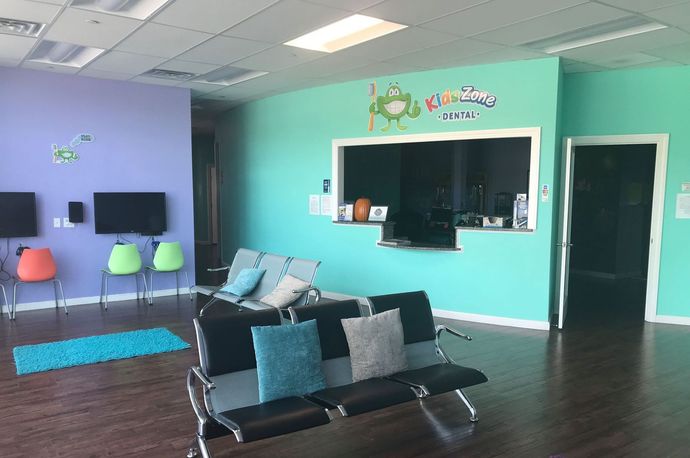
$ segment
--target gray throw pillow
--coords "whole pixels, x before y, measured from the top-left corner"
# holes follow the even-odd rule
[[[399,309],[394,309],[368,317],[350,318],[341,320],[349,348],[354,382],[371,378],[391,375],[407,368],[407,360],[404,345],[404,336]]]

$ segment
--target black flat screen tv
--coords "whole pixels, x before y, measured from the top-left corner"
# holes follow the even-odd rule
[[[32,237],[37,236],[36,204],[35,193],[31,192],[0,192],[0,238],[27,237]]]
[[[95,234],[109,234],[138,233],[152,235],[159,234],[167,230],[165,192],[94,192],[94,210]]]

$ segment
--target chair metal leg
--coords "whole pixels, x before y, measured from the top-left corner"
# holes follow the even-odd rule
[[[477,410],[466,395],[461,389],[457,389],[456,392],[466,406],[469,410],[471,415],[470,417],[470,421],[473,422],[478,422]]]
[[[211,300],[202,307],[199,313],[199,316],[204,316],[205,311],[213,304],[220,300],[219,299],[214,297],[212,297]]]
[[[104,287],[104,295],[105,299],[104,304],[104,308],[107,312],[108,308],[108,277],[110,277],[106,274],[105,273],[104,282],[105,282]]]
[[[187,454],[187,458],[195,458],[201,454],[202,458],[210,458],[211,456],[207,446],[205,438],[197,434],[189,449]]]
[[[188,288],[188,292],[190,300],[191,302],[193,299],[192,293],[191,291],[191,287],[189,281],[188,274],[185,270],[184,273],[186,279],[186,283]]]
[[[145,273],[143,272],[139,272],[139,273],[135,275],[141,275],[144,285],[144,290],[145,298],[147,295],[149,299],[147,304],[151,305],[153,304],[152,297],[152,291],[147,283]],[[152,282],[152,278],[151,276],[151,280]]]
[[[153,276],[154,272],[155,271],[151,270],[149,276],[149,289],[148,291],[149,305],[153,305]]]
[[[176,289],[176,294],[179,298],[179,280],[178,271],[175,271]]]
[[[17,289],[19,285],[21,282],[16,281],[14,284],[13,289],[13,290],[12,313],[10,319],[15,321],[16,317],[16,313],[17,295]]]
[[[106,272],[102,272],[101,283],[100,293],[99,300],[99,304],[103,304],[104,285],[105,273]]]
[[[54,291],[55,305],[56,309],[59,308],[58,299],[58,295],[57,286],[55,280],[53,280],[53,287]]]
[[[58,279],[54,279],[53,282],[55,287],[56,283],[59,288],[62,298],[64,310],[66,315],[69,313],[68,310],[65,296],[61,281]],[[57,301],[57,295],[56,297],[56,303]]]
[[[135,290],[136,300],[138,303],[139,299],[139,284],[138,275],[135,274],[134,276],[135,282]],[[143,298],[146,299],[146,297]]]
[[[6,291],[3,284],[2,286],[0,283],[0,288],[2,291],[2,293],[4,300],[5,305],[7,308],[8,317],[10,317],[11,309],[10,303],[9,303],[7,298]],[[1,312],[1,307],[0,309],[0,314]]]

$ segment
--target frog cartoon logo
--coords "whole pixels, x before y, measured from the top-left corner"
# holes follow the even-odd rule
[[[79,134],[71,141],[69,146],[65,145],[59,148],[57,144],[51,144],[53,164],[69,164],[78,161],[80,157],[75,151],[77,147],[83,143],[90,143],[94,141],[94,136],[90,134]]]
[[[370,116],[369,131],[373,130],[373,120],[375,115],[381,115],[388,121],[386,126],[379,130],[385,132],[389,130],[393,120],[395,120],[397,129],[402,131],[407,129],[407,126],[401,124],[401,119],[407,115],[410,119],[416,119],[421,114],[421,109],[416,99],[412,105],[412,97],[410,93],[403,93],[397,82],[395,84],[391,83],[385,94],[376,96],[376,82],[370,84],[369,90],[369,94],[371,98],[371,103],[369,107]]]

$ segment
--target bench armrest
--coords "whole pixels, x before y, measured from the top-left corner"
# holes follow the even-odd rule
[[[198,380],[203,384],[205,390],[211,390],[215,388],[215,384],[205,376],[198,366],[193,366],[188,370],[187,379],[187,388],[191,404],[199,423],[200,431],[207,422],[208,422],[209,418],[204,408],[199,403],[196,394],[195,385],[195,381]]]
[[[207,268],[207,271],[211,272],[215,272],[219,271],[228,270],[230,269],[230,266],[220,266],[222,267],[214,268]]]
[[[293,294],[298,294],[307,293],[311,291],[315,291],[315,303],[319,302],[321,298],[321,291],[318,287],[312,286],[307,288],[295,290],[292,291]]]
[[[471,337],[460,332],[452,328],[445,325],[437,325],[436,328],[436,337],[435,341],[436,347],[438,353],[445,361],[449,363],[456,364],[454,360],[448,355],[442,347],[440,343],[440,338],[441,334],[445,331],[451,335],[456,337],[461,338],[467,341],[471,341],[473,339]]]

